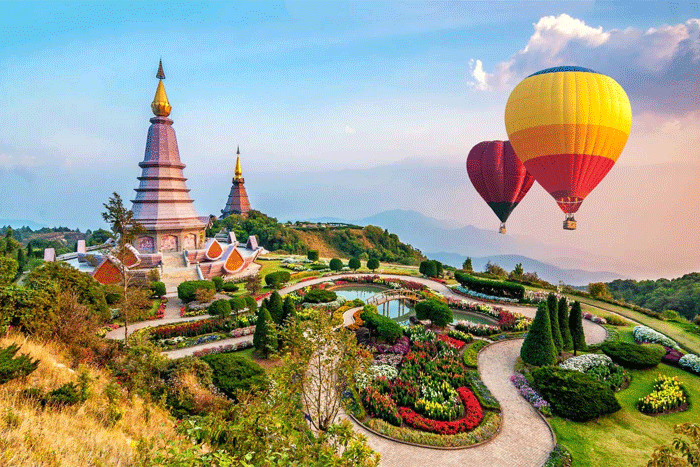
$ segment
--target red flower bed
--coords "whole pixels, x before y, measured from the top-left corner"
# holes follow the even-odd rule
[[[267,293],[260,295],[256,297],[255,298],[256,301],[259,301],[263,299],[268,298],[271,294],[272,296],[272,292],[267,292]]]
[[[164,317],[165,307],[166,307],[165,303],[161,303],[158,309],[157,310],[155,315],[148,317],[148,320],[152,320],[161,319]]]
[[[313,276],[305,278],[304,278],[299,281],[300,282],[304,282],[316,279],[319,277],[317,276]]]
[[[477,427],[481,422],[483,418],[483,410],[478,401],[471,390],[465,387],[459,387],[457,391],[465,406],[465,415],[457,420],[447,422],[443,421],[432,420],[425,417],[406,407],[399,407],[399,414],[404,422],[413,428],[424,431],[444,435],[452,435],[470,431]]]
[[[455,348],[459,350],[465,346],[466,344],[465,342],[451,337],[445,334],[439,334],[438,339]]]

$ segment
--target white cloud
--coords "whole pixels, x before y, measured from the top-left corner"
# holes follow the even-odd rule
[[[589,67],[611,76],[619,82],[628,93],[636,110],[663,112],[669,114],[683,113],[695,109],[700,85],[700,19],[690,19],[683,23],[656,27],[643,30],[633,28],[605,30],[601,27],[593,27],[578,19],[564,14],[557,16],[545,16],[533,25],[534,31],[525,46],[510,57],[496,65],[492,73],[484,70],[479,59],[469,61],[470,75],[475,80],[469,83],[478,90],[497,89],[509,90],[527,75],[547,67],[562,65],[576,65]]]
[[[349,126],[346,126],[344,130],[346,134],[353,134],[357,131],[355,129]]]

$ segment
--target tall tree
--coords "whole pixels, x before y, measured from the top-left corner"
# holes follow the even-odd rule
[[[588,283],[588,290],[590,294],[593,298],[611,298],[610,292],[606,284],[602,282],[595,283]]]
[[[284,300],[283,305],[282,325],[286,325],[289,320],[294,320],[296,316],[296,309],[293,301],[291,295],[287,295]]]
[[[561,334],[558,316],[558,302],[556,297],[553,293],[549,293],[547,301],[547,305],[549,312],[550,321],[552,332],[552,338],[558,355],[562,352],[563,346],[563,339]]]
[[[267,359],[271,354],[277,350],[278,345],[276,329],[269,312],[263,304],[259,310],[253,341],[254,346],[259,355]]]
[[[519,278],[523,276],[524,272],[523,268],[522,263],[516,263],[515,267],[511,273],[511,276],[515,278]]]
[[[523,361],[529,364],[539,366],[556,364],[556,350],[552,338],[551,327],[548,308],[546,302],[541,302],[538,307],[536,315],[529,330],[526,338],[522,345],[520,354]]]
[[[472,259],[469,257],[468,256],[464,262],[463,261],[462,269],[468,272],[473,272]]]
[[[144,231],[143,226],[133,219],[134,214],[132,210],[126,208],[123,203],[122,199],[118,193],[114,192],[107,202],[103,204],[106,210],[102,214],[103,219],[110,225],[110,229],[117,239],[113,248],[111,254],[118,259],[118,268],[123,289],[123,298],[121,304],[121,312],[124,323],[125,334],[124,341],[125,345],[127,345],[129,317],[135,307],[134,300],[134,295],[130,292],[133,285],[133,278],[128,269],[121,260],[125,258],[129,252],[126,246],[132,243],[136,236]]]
[[[284,312],[283,307],[283,301],[278,291],[274,291],[269,298],[267,305],[267,308],[274,323],[278,325],[282,324]]]
[[[258,295],[262,288],[260,275],[255,274],[248,277],[246,281],[245,286],[246,290],[253,296]]]
[[[574,355],[576,355],[578,351],[587,349],[583,327],[581,308],[580,302],[576,301],[572,305],[569,317],[569,328],[571,333],[573,345]]]
[[[558,315],[559,327],[561,332],[562,340],[562,350],[567,351],[573,350],[573,343],[568,321],[569,321],[569,308],[568,303],[566,297],[561,297],[558,304]]]

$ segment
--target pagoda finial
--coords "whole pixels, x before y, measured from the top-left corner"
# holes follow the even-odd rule
[[[156,76],[159,80],[159,81],[155,96],[151,106],[154,115],[161,117],[165,117],[169,116],[171,109],[162,80],[166,78],[162,67],[162,59],[159,63],[158,71]]]
[[[242,178],[242,171],[240,161],[240,152],[238,149],[237,154],[237,159],[234,174],[234,180],[241,180]]]
[[[240,147],[238,144],[237,149],[237,155],[240,155]]]

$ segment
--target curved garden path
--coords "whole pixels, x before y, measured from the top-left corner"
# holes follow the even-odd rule
[[[548,424],[520,395],[510,381],[523,339],[514,339],[489,345],[478,355],[479,371],[484,383],[501,404],[503,420],[501,432],[493,441],[477,447],[458,450],[442,450],[412,446],[389,440],[373,433],[351,420],[357,431],[365,435],[370,446],[381,455],[381,467],[420,467],[433,465],[463,467],[539,467],[545,462],[555,443],[554,436]],[[447,297],[475,302],[479,301],[456,294],[443,284],[429,279],[398,275],[378,274],[381,278],[411,280],[425,285]],[[171,358],[179,358],[189,355],[202,348],[216,347],[249,339],[253,336],[244,336],[164,353]],[[607,333],[605,328],[584,319],[584,331],[587,343],[594,344],[603,342]],[[143,327],[203,318],[207,315],[194,318],[181,318],[169,317],[175,312],[166,310],[165,319],[136,323],[128,328],[139,329]],[[281,289],[280,293],[285,294],[310,285],[351,276],[351,274],[340,274],[303,282]],[[535,316],[536,308],[507,305],[497,305],[509,310],[531,317]],[[108,333],[107,337],[120,339],[124,335],[123,327]],[[344,320],[347,325],[352,322],[355,309],[344,312]],[[179,300],[170,298],[168,308],[179,310]]]

